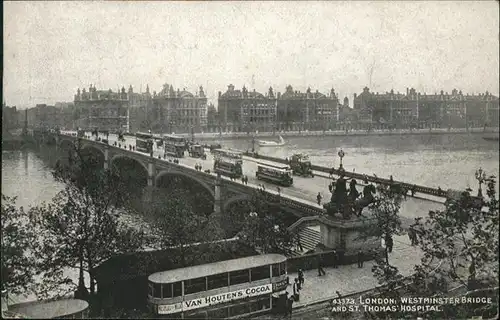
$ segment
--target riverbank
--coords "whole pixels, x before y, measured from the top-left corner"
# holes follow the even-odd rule
[[[469,128],[469,130],[463,128],[451,129],[449,130],[445,128],[423,129],[415,129],[411,130],[407,129],[389,130],[390,129],[378,130],[373,130],[369,132],[365,130],[350,130],[346,132],[345,130],[325,131],[294,131],[270,132],[256,132],[256,134],[244,132],[207,132],[194,134],[195,140],[210,140],[243,139],[247,139],[253,136],[260,138],[276,138],[281,135],[283,137],[306,137],[311,136],[315,137],[336,136],[387,136],[410,135],[429,135],[452,134],[482,134],[486,136],[498,136],[500,131],[498,127],[493,128]],[[191,134],[184,133],[178,135],[191,138]]]

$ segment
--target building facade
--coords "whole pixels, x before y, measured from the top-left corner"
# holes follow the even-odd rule
[[[19,114],[21,114],[22,113],[17,110],[16,106],[10,107],[3,103],[2,110],[2,131],[5,132],[16,129],[18,129],[23,122],[19,122]]]
[[[75,112],[75,123],[77,127],[85,129],[92,129],[116,131],[130,131],[129,118],[129,99],[124,87],[118,92],[113,92],[111,89],[107,90],[98,90],[90,84],[88,93],[84,88],[81,92],[79,88],[74,98]]]
[[[203,87],[200,86],[198,91],[195,95],[185,90],[180,91],[179,89],[174,90],[173,85],[165,84],[159,93],[154,92],[152,99],[152,106],[149,115],[152,130],[156,132],[169,133],[187,133],[204,132],[207,127],[207,99],[204,92]]]
[[[277,106],[277,129],[286,131],[307,130],[323,130],[334,129],[337,121],[339,120],[339,104],[337,96],[333,88],[332,88],[328,97],[317,90],[313,93],[309,87],[305,93],[298,91],[294,91],[290,84],[283,94],[278,93]]]
[[[382,94],[370,92],[366,86],[361,94],[354,94],[354,109],[358,115],[356,126],[361,128],[371,126],[379,127],[406,128],[414,127],[419,128],[446,127],[465,128],[469,126],[483,126],[485,122],[492,126],[498,126],[498,98],[488,93],[477,95],[466,95],[454,88],[451,93],[442,91],[438,94],[429,95],[418,92],[412,88],[407,88],[406,94],[396,93],[392,90]]]
[[[275,125],[276,119],[276,99],[272,88],[269,88],[268,92],[265,96],[254,90],[249,92],[245,86],[240,90],[235,90],[234,85],[230,84],[225,94],[219,91],[218,100],[218,112],[220,119],[220,126],[222,131],[229,132],[253,132],[257,131],[266,132],[274,131],[276,129]]]
[[[207,107],[207,127],[206,131],[209,132],[221,132],[222,128],[221,123],[218,112],[214,105],[211,102]]]
[[[146,91],[138,93],[134,92],[133,87],[129,86],[128,92],[129,108],[129,118],[130,130],[131,132],[146,131],[152,128],[153,119],[151,115],[152,111],[153,104],[152,95],[150,92],[149,85],[146,86]]]

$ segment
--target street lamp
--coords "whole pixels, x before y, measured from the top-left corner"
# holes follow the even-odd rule
[[[478,193],[478,197],[482,198],[482,191],[481,186],[487,179],[485,171],[482,170],[482,168],[480,168],[475,172],[475,176],[478,181],[479,185]]]
[[[342,160],[345,155],[345,154],[342,149],[338,152],[338,155],[340,159],[340,163],[339,170],[343,170],[343,167]]]

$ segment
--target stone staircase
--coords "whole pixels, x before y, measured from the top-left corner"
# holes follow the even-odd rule
[[[298,248],[293,252],[292,256],[300,256],[305,254],[310,251],[315,249],[317,244],[320,242],[320,226],[306,226],[299,231],[299,236],[303,251]]]

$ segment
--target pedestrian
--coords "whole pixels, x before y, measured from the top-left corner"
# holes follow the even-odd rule
[[[262,185],[262,190],[265,191],[265,187],[266,186]]]
[[[292,287],[293,289],[294,301],[298,302],[300,298],[300,287],[299,283],[298,278],[295,278]]]
[[[393,240],[391,235],[386,235],[385,241],[386,247],[388,252],[391,253],[393,248]]]
[[[297,246],[300,251],[304,251],[304,250],[302,246],[300,235],[298,235],[297,242]]]
[[[305,281],[304,277],[304,273],[303,273],[302,269],[299,268],[298,271],[298,276],[299,282],[301,287],[303,287]]]
[[[364,258],[363,260],[364,256],[363,258],[363,252],[359,249],[357,254],[357,258],[358,268],[362,268],[363,266]]]
[[[318,206],[319,205],[321,205],[322,196],[321,196],[320,192],[318,192],[317,199]]]
[[[287,290],[285,293],[285,299],[283,301],[283,305],[282,303],[283,308],[283,312],[285,317],[287,317],[289,312],[288,303],[289,305],[289,296],[288,296],[289,294]]]
[[[288,300],[288,314],[291,320],[292,315],[292,311],[293,307],[294,299],[295,298],[291,297]]]
[[[249,184],[248,183],[248,176],[245,175],[245,185]]]
[[[281,190],[279,186],[278,185],[277,190],[277,191],[280,196]]]
[[[321,276],[326,274],[323,268],[323,258],[321,254],[319,254],[318,257],[317,262],[318,272],[318,276]]]
[[[332,257],[333,259],[332,264],[333,268],[337,268],[338,266],[338,255],[336,250],[333,250],[333,257]]]

